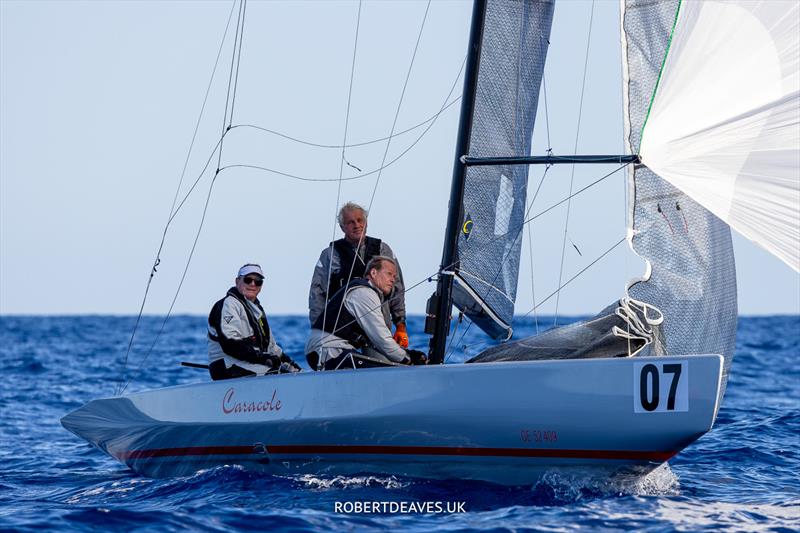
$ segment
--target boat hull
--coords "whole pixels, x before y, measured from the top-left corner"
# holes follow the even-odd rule
[[[180,476],[219,465],[241,465],[249,469],[275,473],[381,473],[433,478],[477,479],[506,484],[529,484],[551,469],[597,470],[604,475],[649,472],[713,427],[723,359],[717,355],[670,357],[516,362],[289,374],[181,386],[92,401],[61,419],[64,427],[143,475],[154,477]]]

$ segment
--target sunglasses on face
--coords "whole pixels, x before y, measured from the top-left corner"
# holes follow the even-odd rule
[[[254,285],[259,287],[263,285],[263,279],[259,278],[249,277],[244,277],[242,280],[245,285],[250,285],[254,284]]]

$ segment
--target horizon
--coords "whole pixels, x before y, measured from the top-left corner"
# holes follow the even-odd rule
[[[7,1],[0,3],[0,279],[0,316],[136,315],[181,170],[232,2],[103,3]],[[259,262],[268,274],[263,293],[269,315],[303,316],[314,263],[329,241],[340,236],[332,214],[348,199],[367,205],[377,187],[368,234],[388,241],[399,259],[407,286],[422,284],[406,296],[407,311],[420,314],[433,287],[423,281],[438,271],[452,169],[458,105],[444,111],[411,151],[384,171],[380,182],[347,167],[341,197],[335,206],[336,183],[307,183],[245,169],[226,170],[216,183],[205,223],[173,313],[202,316],[223,294],[241,263]],[[234,123],[255,124],[316,142],[341,143],[357,6],[355,2],[315,2],[307,4],[274,2],[249,5]],[[619,153],[622,149],[621,78],[618,4],[587,1],[557,3],[545,73],[547,96],[541,99],[531,152],[542,155],[550,145],[559,154],[580,153]],[[423,13],[423,2],[365,3],[359,43],[348,142],[382,138],[389,132]],[[434,116],[443,104],[463,61],[470,9],[469,2],[433,2],[395,132]],[[568,245],[563,274],[567,280],[625,235],[625,181],[619,173],[593,188],[593,197],[575,196],[569,221],[569,238],[578,253]],[[800,315],[800,275],[759,247],[734,233],[740,316]],[[224,164],[258,164],[304,176],[333,176],[339,171],[339,156],[240,128],[226,138]],[[645,274],[645,263],[623,244],[560,292],[558,316],[590,316],[624,295],[625,284]],[[524,236],[515,311],[521,315],[557,287],[565,212],[560,207],[528,226],[536,250],[532,259]],[[204,177],[170,230],[144,313],[164,317],[180,283],[201,216],[209,178]],[[232,28],[228,35],[181,193],[185,193],[218,136]],[[570,177],[567,164],[550,170],[534,212],[565,198]],[[346,158],[361,169],[378,168],[384,146],[379,143],[370,149],[348,149]],[[576,129],[589,19],[593,19],[581,130]],[[611,167],[575,168],[575,189],[592,182]],[[407,148],[415,133],[393,139],[389,160]],[[48,269],[48,283],[29,283],[31,264]],[[529,188],[538,185],[542,169],[531,168]],[[539,310],[554,314],[555,297]],[[231,219],[247,231],[226,231]]]

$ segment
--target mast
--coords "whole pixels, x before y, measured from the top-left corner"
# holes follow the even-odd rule
[[[452,295],[453,273],[457,265],[457,241],[463,217],[462,208],[467,167],[462,161],[462,157],[468,154],[478,76],[478,67],[487,0],[474,0],[473,11],[468,46],[468,53],[454,162],[445,238],[436,291],[428,301],[426,332],[433,335],[430,344],[429,358],[431,363],[439,364],[443,362],[450,322],[450,313],[452,306]]]

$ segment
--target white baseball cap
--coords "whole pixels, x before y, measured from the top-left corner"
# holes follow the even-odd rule
[[[263,278],[265,277],[259,264],[246,264],[240,268],[238,272],[238,277],[243,277],[249,274],[257,274]]]

